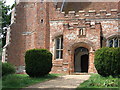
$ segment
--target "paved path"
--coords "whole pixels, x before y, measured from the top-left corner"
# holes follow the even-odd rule
[[[27,88],[32,88],[29,90],[34,90],[35,88],[40,89],[44,89],[42,88],[49,90],[49,89],[53,90],[57,90],[61,88],[62,89],[66,89],[64,88],[71,90],[69,89],[73,89],[77,88],[77,85],[78,87],[80,83],[84,82],[84,81],[89,79],[90,75],[64,75],[66,76],[61,76],[57,78],[47,81],[37,84],[30,86],[25,89],[21,89],[23,90],[27,90]]]

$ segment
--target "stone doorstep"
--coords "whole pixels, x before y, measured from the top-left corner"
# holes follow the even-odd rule
[[[71,73],[71,75],[90,75],[90,73],[77,73],[73,72],[75,73]]]

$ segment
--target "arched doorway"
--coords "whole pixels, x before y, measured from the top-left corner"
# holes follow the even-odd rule
[[[74,58],[74,72],[79,73],[88,73],[88,69],[89,63],[88,65],[89,61],[88,63],[89,59],[89,50],[88,49],[83,47],[78,47],[80,48],[75,49]]]

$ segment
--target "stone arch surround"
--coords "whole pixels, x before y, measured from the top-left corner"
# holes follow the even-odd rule
[[[83,47],[88,49],[89,51],[89,64],[88,73],[96,73],[96,70],[94,64],[94,53],[95,47],[92,42],[86,40],[86,42],[78,42],[77,44],[77,42],[71,45],[71,47],[69,47],[70,49],[71,63],[69,67],[70,67],[70,73],[74,73],[74,52],[76,48]]]
[[[85,39],[81,39],[79,43],[79,41],[77,42],[73,42],[75,43],[70,44],[69,49],[72,51],[77,48],[80,47],[84,47],[88,49],[90,51],[91,48],[95,50],[96,49],[94,44],[90,41]]]
[[[106,38],[107,40],[113,37],[120,37],[120,33],[116,32],[117,33],[110,34],[106,36]]]
[[[54,39],[59,36],[62,36],[63,34],[63,32],[57,32],[52,35],[52,39]]]

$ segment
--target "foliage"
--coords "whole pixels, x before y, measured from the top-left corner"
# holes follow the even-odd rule
[[[3,1],[0,2],[0,4],[2,9],[1,12],[2,10],[1,14],[2,13],[1,17],[2,15],[1,22],[1,26],[2,24],[1,29],[2,30],[0,30],[3,36],[2,41],[2,48],[5,44],[6,40],[6,35],[7,29],[3,29],[6,27],[9,25],[10,25],[11,16],[12,15],[7,13],[11,10],[11,9],[9,5],[8,6],[4,4],[6,3]]]
[[[94,90],[93,88],[118,88],[119,86],[118,82],[119,82],[119,78],[113,78],[112,76],[109,76],[109,77],[103,77],[100,75],[99,74],[92,74],[91,77],[89,78],[90,79],[80,84],[80,86],[77,88],[79,90],[80,88],[92,88],[91,90]],[[85,90],[86,90],[86,89]],[[95,89],[96,90],[96,89]]]
[[[5,27],[9,25],[10,23],[10,21],[11,15],[7,13],[11,10],[11,9],[9,5],[8,6],[4,4],[6,3],[4,2],[2,2],[2,27]]]
[[[43,77],[37,78],[32,78],[25,74],[12,74],[10,75],[4,76],[2,79],[2,86],[4,90],[6,89],[7,90],[10,88],[13,88],[11,90],[15,89],[14,88],[18,89],[16,88],[21,88],[26,87],[30,85],[31,85],[42,82],[48,80],[55,78],[60,75],[58,74],[49,74]]]
[[[109,76],[110,75],[115,76],[119,76],[120,74],[120,68],[119,70],[120,64],[120,48],[111,48],[105,47],[107,48],[102,48],[96,51],[95,54],[95,66],[99,74],[103,76]]]
[[[1,81],[2,73],[2,62],[0,60],[0,70],[1,68],[0,73],[0,79]],[[1,86],[1,82],[0,84]]]
[[[44,49],[31,49],[33,50],[28,50],[25,55],[26,70],[26,73],[31,77],[38,77],[43,76],[47,74],[51,71],[52,65],[52,55],[48,50]]]
[[[1,32],[3,36],[2,41],[2,48],[6,43],[6,38],[7,28],[10,24],[11,20],[11,12],[10,12],[15,5],[17,3],[15,3],[10,7],[9,5],[5,5],[6,2],[4,0],[0,1],[0,12],[1,10],[0,15],[1,16],[3,17],[0,17],[0,25],[1,23],[0,30],[0,34]]]
[[[8,63],[2,63],[2,76],[5,76],[6,75],[15,73],[15,69],[14,66]]]

